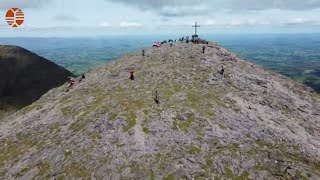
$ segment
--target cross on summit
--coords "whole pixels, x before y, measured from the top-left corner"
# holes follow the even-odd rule
[[[197,23],[196,21],[194,26],[191,26],[195,28],[195,35],[197,35],[197,28],[201,26],[197,24]]]

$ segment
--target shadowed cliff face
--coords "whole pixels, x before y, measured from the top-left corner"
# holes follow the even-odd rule
[[[0,75],[1,79],[0,84],[0,117],[2,112],[13,111],[29,105],[40,98],[44,93],[53,88],[61,85],[66,82],[68,77],[73,75],[71,73],[59,66],[25,49],[19,47],[13,46],[0,46]]]
[[[272,179],[302,177],[316,179],[320,178],[320,127],[319,123],[320,101],[319,95],[312,92],[307,87],[287,78],[240,59],[219,46],[209,45],[203,55],[202,45],[175,43],[172,48],[166,45],[160,48],[146,49],[144,58],[140,52],[125,55],[116,61],[87,74],[85,80],[80,83],[76,82],[75,87],[67,93],[65,85],[51,90],[34,103],[0,122],[0,177],[6,179],[15,178],[22,179],[37,178],[88,179],[92,178],[103,179],[181,179],[203,178],[212,179],[217,176],[226,179]],[[135,81],[129,80],[129,70],[135,68]],[[155,104],[155,91],[158,91],[160,104]],[[224,78],[219,72],[223,65],[225,70]]]

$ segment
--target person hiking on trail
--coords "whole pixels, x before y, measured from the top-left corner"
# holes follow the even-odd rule
[[[206,47],[204,45],[202,48],[202,51],[203,49],[202,53],[206,53],[205,52]]]
[[[222,68],[220,72],[220,73],[222,76],[223,77],[224,77],[224,73],[225,71],[223,65]]]
[[[73,77],[69,77],[71,78],[69,79],[66,92],[67,92],[71,91],[69,90],[72,89],[75,83],[75,81]]]
[[[73,77],[72,76],[68,82],[68,87],[71,88],[73,87],[75,82]]]
[[[142,52],[142,56],[145,56],[145,50],[143,48]]]
[[[133,80],[134,80],[134,69],[131,69],[130,72],[130,79]]]
[[[154,98],[154,99],[156,103],[156,104],[160,104],[159,95],[157,90]]]
[[[79,80],[79,82],[81,82],[86,78],[84,74],[83,74]]]

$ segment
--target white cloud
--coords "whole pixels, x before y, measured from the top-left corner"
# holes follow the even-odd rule
[[[120,25],[120,27],[125,28],[138,28],[144,26],[140,23],[136,22],[121,22]]]
[[[5,10],[16,7],[17,8],[23,9],[30,8],[35,8],[40,7],[45,4],[49,3],[52,0],[2,0],[0,3],[0,9],[5,9]]]
[[[111,24],[107,22],[101,22],[100,25],[102,27],[111,27]]]
[[[53,20],[60,21],[64,21],[68,22],[67,21],[71,22],[78,21],[78,17],[77,19],[76,17],[72,15],[62,14],[57,14],[59,15],[55,15],[53,18]]]
[[[204,15],[211,12],[224,11],[228,11],[232,13],[244,11],[257,11],[274,9],[289,10],[300,11],[307,10],[320,9],[320,0],[303,0],[305,1],[297,0],[134,0],[136,1],[128,0],[105,0],[108,1],[122,3],[138,8],[145,11],[154,11],[163,16],[173,17],[182,16]]]
[[[242,26],[246,27],[255,26],[263,26],[270,25],[270,22],[267,20],[261,19],[243,18],[231,17],[233,18],[224,19],[219,21],[211,19],[204,21],[205,22],[200,25],[208,26],[225,27],[231,28],[232,27],[238,27]]]
[[[208,19],[210,20],[206,20],[203,25],[208,26],[216,25],[217,23],[217,21],[216,20]]]
[[[319,25],[320,23],[319,19],[312,19],[308,18],[296,17],[297,18],[293,18],[286,21],[282,22],[282,25],[292,25],[290,26],[299,25]]]

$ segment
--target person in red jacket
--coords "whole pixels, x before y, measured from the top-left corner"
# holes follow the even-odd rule
[[[133,80],[134,80],[134,69],[131,69],[130,72],[130,79]]]

